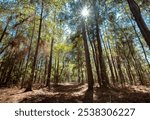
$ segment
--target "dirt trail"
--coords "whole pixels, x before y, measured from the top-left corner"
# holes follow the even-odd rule
[[[95,87],[93,92],[89,92],[85,90],[87,90],[87,85],[73,85],[70,84],[66,85],[59,85],[52,88],[51,91],[48,91],[47,88],[36,89],[30,92],[25,92],[24,94],[24,89],[21,89],[21,90],[16,87],[12,88],[6,88],[0,89],[0,102],[3,103],[79,103],[86,102],[107,103],[111,102],[114,103],[119,102],[128,103],[138,103],[145,102],[150,103],[150,88],[143,86],[128,86],[125,88],[118,88],[102,89]]]

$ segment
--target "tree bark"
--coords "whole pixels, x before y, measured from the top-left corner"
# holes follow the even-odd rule
[[[109,82],[108,77],[106,72],[106,68],[104,60],[103,56],[104,58],[102,48],[102,42],[100,38],[100,33],[97,19],[96,21],[96,35],[98,46],[99,56],[100,68],[101,72],[100,70],[101,74],[102,84],[103,87],[108,87],[109,86]]]
[[[36,49],[34,57],[34,61],[33,62],[31,74],[30,79],[27,84],[27,86],[25,92],[30,91],[32,91],[32,87],[34,76],[34,75],[36,64],[38,53],[39,45],[40,41],[41,37],[40,39],[41,35],[42,22],[43,18],[43,11],[44,7],[43,4],[43,0],[42,2],[41,10],[40,19],[39,30],[38,34],[38,38],[37,42]]]
[[[94,82],[92,70],[90,56],[88,45],[87,39],[86,26],[84,21],[82,21],[82,35],[84,43],[85,56],[86,62],[87,75],[88,83],[88,89],[89,91],[93,91],[93,88]]]
[[[131,11],[139,28],[146,42],[150,49],[150,31],[147,26],[141,14],[141,13],[140,9],[138,5],[135,1],[136,0],[127,0],[128,3]]]

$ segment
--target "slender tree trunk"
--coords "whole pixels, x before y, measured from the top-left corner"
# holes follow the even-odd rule
[[[109,80],[106,72],[106,68],[103,56],[102,43],[102,41],[100,36],[99,21],[98,23],[99,13],[99,8],[98,10],[96,3],[97,5],[96,1],[93,1],[93,9],[95,13],[95,17],[94,15],[95,19],[96,29],[96,36],[98,47],[98,53],[99,59],[100,73],[102,85],[101,86],[105,87],[105,88],[109,86]]]
[[[122,3],[122,6],[124,9],[127,15],[127,16],[131,23],[137,37],[139,42],[140,42],[141,46],[142,49],[146,60],[149,67],[150,69],[150,63],[147,56],[144,46],[139,35],[133,22],[131,17],[127,14],[127,10],[126,10],[124,5]]]
[[[99,56],[97,47],[95,42],[96,42],[98,41],[93,41],[93,45],[95,50],[95,54],[96,66],[96,71],[97,73],[99,86],[103,85],[102,84],[102,81],[100,71],[100,67]]]
[[[81,83],[84,84],[84,73],[82,67],[81,68]]]
[[[34,75],[36,64],[38,53],[39,45],[40,41],[41,37],[40,39],[41,35],[42,22],[43,18],[43,11],[44,7],[43,9],[44,5],[43,7],[43,2],[42,0],[41,12],[40,17],[40,21],[39,28],[38,37],[36,49],[34,57],[34,61],[33,62],[31,74],[30,79],[28,82],[27,87],[25,91],[25,92],[30,91],[32,91],[32,87],[34,76]]]
[[[145,85],[144,77],[143,76],[142,72],[143,70],[140,62],[138,63],[137,64],[138,60],[136,60],[135,56],[132,51],[134,51],[133,44],[132,46],[129,44],[127,36],[126,36],[124,31],[122,30],[118,24],[117,22],[116,24],[120,29],[124,36],[127,42],[127,43],[130,53],[135,65],[134,64],[135,68],[135,69],[139,77],[139,82],[140,80],[141,85]],[[127,56],[126,59],[128,59]],[[140,68],[140,72],[139,70]],[[124,54],[125,54],[125,53],[124,52]]]
[[[53,50],[54,39],[52,38],[50,52],[49,60],[48,69],[48,73],[47,77],[46,88],[47,86],[50,90],[50,82],[51,74],[52,64]]]
[[[60,59],[59,61],[60,57],[59,59],[59,52],[56,60],[56,57],[55,60],[55,73],[54,77],[55,85],[58,85],[59,79],[59,65]]]
[[[46,55],[45,60],[45,64],[44,77],[44,82],[43,82],[45,86],[47,82],[46,78],[47,80],[47,75],[48,63],[48,59]]]
[[[127,70],[126,68],[128,75],[130,84],[133,85],[134,82],[131,72],[132,74],[131,67],[128,59],[127,61]]]
[[[108,61],[109,66],[111,74],[113,84],[115,87],[116,82],[115,77],[113,70],[113,69],[110,58],[109,59],[109,55],[107,51],[107,47],[103,39],[102,40],[102,41],[104,45],[104,47]]]
[[[108,44],[108,46],[110,53],[111,59],[115,73],[117,83],[119,80],[118,73],[117,72],[114,59],[113,57],[111,48],[109,40],[107,40]]]
[[[99,56],[100,68],[101,72],[102,86],[104,87],[108,87],[109,86],[109,82],[108,77],[106,72],[106,68],[104,60],[103,56],[104,58],[102,48],[102,42],[100,38],[100,32],[98,22],[96,22],[96,35],[98,46]]]
[[[81,73],[80,69],[81,65],[80,67],[80,58],[81,60],[79,52],[80,53],[79,49],[78,51],[77,60],[78,72],[78,84],[82,83],[81,82],[80,71]]]
[[[101,86],[101,82],[100,73],[99,65],[98,61],[97,50],[94,40],[94,36],[93,38],[93,42],[92,39],[91,41],[89,37],[89,41],[92,49],[93,57],[95,65],[97,76],[97,78],[99,86]],[[89,32],[88,33],[89,35]],[[94,34],[94,33],[93,32],[93,34]]]
[[[21,77],[22,79],[23,71],[22,73],[24,66],[23,67],[25,60],[26,59],[22,59],[20,62],[20,63],[17,73],[17,78],[16,76],[17,83],[20,83]],[[25,58],[25,57],[24,56],[24,58]]]
[[[87,35],[86,26],[83,20],[82,25],[82,35],[84,43],[85,56],[86,62],[87,75],[88,83],[88,89],[89,91],[93,91],[93,88],[94,82],[92,70],[90,56],[88,45],[87,39]]]
[[[45,61],[41,60],[39,68],[38,76],[37,81],[38,84],[41,83],[42,70],[43,62]]]
[[[10,21],[8,17],[8,19],[6,25],[0,38],[0,43],[1,43],[7,30],[8,26]]]
[[[131,11],[139,28],[146,42],[150,49],[150,31],[147,26],[141,14],[140,8],[136,2],[134,1],[136,0],[127,0],[128,3]]]
[[[28,51],[27,61],[25,66],[25,70],[22,80],[21,84],[21,88],[23,88],[24,84],[24,82],[26,74],[29,61],[30,57],[31,50],[32,46],[33,36],[34,38],[35,25],[35,19],[34,21],[34,25],[33,26],[31,39],[29,47],[29,53]],[[36,13],[35,12],[35,14],[36,14]]]
[[[117,63],[117,67],[119,72],[120,80],[122,86],[123,88],[125,84],[125,80],[121,66],[121,63],[119,55],[116,57]]]
[[[147,56],[144,46],[140,38],[134,25],[132,25],[134,29],[140,43],[143,50],[144,55],[147,62],[149,69],[150,67],[150,63]]]

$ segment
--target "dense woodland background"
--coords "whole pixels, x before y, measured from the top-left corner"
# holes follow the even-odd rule
[[[0,102],[150,102],[150,21],[150,0],[0,0],[0,94]]]

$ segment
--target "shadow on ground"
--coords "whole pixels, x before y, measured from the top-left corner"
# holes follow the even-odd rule
[[[84,100],[82,100],[84,96],[82,95],[85,93],[81,93],[81,90],[84,89],[85,86],[81,85],[56,85],[58,86],[53,86],[55,87],[51,89],[49,93],[57,93],[54,95],[49,94],[41,95],[32,95],[28,98],[24,98],[24,99],[18,102],[22,103],[80,103]]]
[[[16,88],[15,89],[11,88],[12,89],[0,89],[0,102],[8,102],[13,103],[11,102],[26,103],[150,103],[150,88],[143,86],[128,86],[125,88],[111,88],[107,89],[94,87],[94,90],[92,91],[87,91],[87,85],[59,85],[54,87],[49,91],[45,88],[39,90],[35,90],[31,92],[21,93],[23,92]]]
[[[95,102],[106,103],[150,103],[150,91],[144,92],[146,91],[140,90],[142,91],[136,91],[136,90],[132,88],[133,89],[129,88],[118,88],[104,89],[106,90],[98,89],[99,88],[95,89],[95,93],[96,99],[95,97]]]

